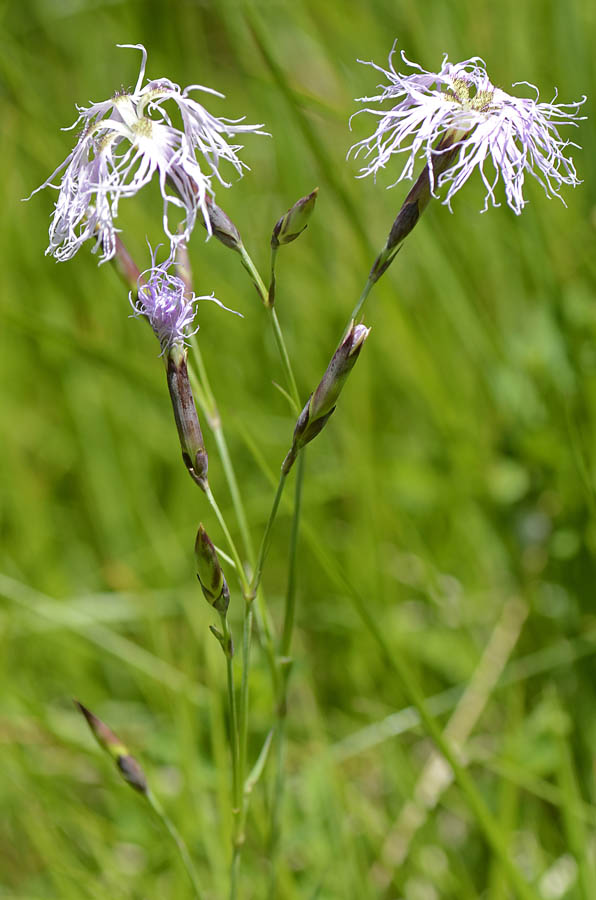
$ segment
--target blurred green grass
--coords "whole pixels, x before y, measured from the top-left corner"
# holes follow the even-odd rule
[[[95,750],[69,699],[76,695],[127,737],[191,847],[213,897],[225,896],[229,797],[224,675],[219,651],[206,630],[211,618],[193,583],[192,541],[200,518],[216,531],[182,467],[155,340],[129,313],[128,301],[112,270],[84,250],[65,265],[44,257],[51,193],[20,203],[70,151],[74,104],[99,99],[136,78],[138,59],[114,44],[144,42],[149,52],[148,75],[216,87],[228,96],[218,111],[265,123],[273,138],[246,138],[244,156],[253,171],[217,199],[238,225],[259,266],[266,269],[270,226],[297,197],[320,185],[316,216],[306,234],[280,257],[278,306],[303,396],[313,389],[361,288],[374,248],[382,244],[405,191],[359,179],[344,153],[370,125],[357,116],[351,136],[346,125],[356,97],[372,93],[376,76],[356,58],[383,63],[395,37],[411,59],[432,70],[446,51],[453,60],[480,54],[495,82],[506,88],[519,78],[538,84],[546,101],[556,84],[563,102],[589,94],[575,156],[582,186],[565,194],[567,209],[528,183],[529,206],[518,219],[504,206],[480,216],[481,186],[470,184],[456,199],[454,216],[438,204],[431,207],[371,300],[367,321],[374,328],[332,424],[309,451],[288,750],[288,780],[280,898],[508,898],[510,894],[455,786],[428,815],[399,866],[400,810],[411,799],[430,746],[416,723],[394,719],[407,702],[354,604],[355,591],[375,617],[392,651],[405,657],[429,698],[456,688],[437,709],[442,718],[471,680],[509,600],[529,614],[501,683],[494,689],[466,747],[472,773],[507,835],[517,861],[547,897],[590,898],[594,844],[596,518],[594,492],[596,393],[594,54],[596,13],[588,0],[494,4],[375,2],[365,5],[263,2],[254,9],[299,106],[283,96],[237,2],[105,3],[32,1],[3,4],[4,38],[0,64],[3,140],[2,441],[1,679],[0,896],[24,898],[190,897],[186,877],[160,831]],[[196,234],[191,250],[197,288],[245,314],[242,320],[202,305],[200,338],[257,540],[268,513],[272,489],[260,461],[276,472],[293,426],[273,382],[283,380],[263,310],[230,252]],[[266,896],[268,785],[253,798],[242,897]],[[122,222],[130,248],[142,258],[146,238],[158,235],[157,197],[148,192],[123,205]],[[274,617],[281,615],[289,521],[282,516],[264,580]],[[266,664],[255,654],[251,749],[256,754],[272,717]],[[232,516],[223,476],[210,443],[213,489]]]

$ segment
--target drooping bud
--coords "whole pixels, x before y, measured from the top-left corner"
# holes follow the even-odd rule
[[[300,199],[278,220],[273,230],[271,241],[271,245],[273,249],[277,249],[280,245],[287,244],[295,240],[306,228],[315,206],[319,188],[315,188],[311,193]]]
[[[201,522],[198,530],[195,545],[195,555],[197,567],[197,576],[206,600],[218,612],[222,615],[226,614],[230,598],[228,586],[220,565],[216,550]]]
[[[361,324],[356,325],[352,320],[347,333],[332,358],[318,386],[305,405],[296,423],[292,447],[282,465],[282,471],[287,475],[299,450],[315,438],[323,428],[334,411],[337,401],[345,382],[359,355],[364,342],[371,330]]]
[[[188,374],[185,348],[176,343],[168,351],[166,360],[168,385],[184,462],[192,478],[204,490],[207,484],[208,458],[192,392]]]
[[[135,790],[147,795],[148,789],[145,774],[136,759],[130,755],[128,749],[109,727],[76,699],[75,704],[87,721],[90,729],[100,747],[111,756],[124,780]]]
[[[227,247],[240,252],[243,244],[240,234],[236,226],[224,211],[208,196],[206,198],[206,206],[211,232],[217,239]]]

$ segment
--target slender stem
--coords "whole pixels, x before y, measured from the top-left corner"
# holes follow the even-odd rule
[[[239,252],[243,266],[249,274],[257,290],[261,299],[266,306],[268,303],[268,291],[252,259],[243,244],[238,252]]]
[[[358,301],[351,314],[350,321],[357,320],[362,312],[363,308],[372,288],[375,283],[375,281],[369,277]]]
[[[290,539],[288,566],[288,579],[283,629],[280,645],[280,656],[285,657],[289,654],[291,646],[295,615],[296,589],[296,574],[297,552],[302,500],[302,494],[304,481],[305,449],[298,456],[296,471],[295,496]]]
[[[218,418],[218,412],[214,395],[210,385],[204,361],[196,335],[190,335],[190,341],[193,351],[194,358],[197,366],[200,382],[200,386],[206,415],[210,421],[210,426],[213,428]]]
[[[251,565],[254,561],[255,553],[246,514],[238,483],[223,429],[220,424],[212,430],[214,436],[235,512],[246,557]]]
[[[238,714],[239,737],[238,779],[242,792],[240,814],[236,821],[231,876],[230,898],[234,900],[236,894],[241,851],[244,840],[244,831],[248,805],[248,795],[245,789],[248,731],[250,655],[253,625],[253,600],[258,594],[261,601],[260,586],[264,563],[270,544],[272,531],[287,478],[286,474],[282,472],[257,557],[250,583],[246,586],[246,577],[242,571],[245,604],[243,630],[243,651],[242,674]],[[242,263],[251,278],[270,316],[274,335],[294,412],[298,413],[300,409],[300,396],[278,316],[269,293],[253,261],[242,244],[239,251]],[[294,518],[291,557],[291,584],[288,588],[288,599],[284,632],[289,629],[287,636],[282,639],[282,645],[291,638],[295,590],[295,555],[300,509],[300,503],[294,513]],[[272,673],[274,692],[280,690],[274,658],[271,634],[267,627],[266,610],[260,610],[272,667]],[[225,441],[222,448],[218,442],[224,468],[229,467],[227,475],[239,523],[243,517],[238,513],[243,507],[234,500],[234,479]],[[213,411],[215,407],[202,362],[199,358],[202,383]],[[224,532],[236,559],[237,554],[225,527]],[[247,528],[243,538],[246,548],[251,547]],[[272,257],[272,285],[274,282],[274,269],[275,253]],[[214,501],[208,489],[207,496],[213,507]],[[300,476],[299,498],[303,480]],[[214,505],[216,514],[222,521]],[[285,686],[282,690],[285,697]]]
[[[290,651],[295,617],[297,554],[304,477],[305,451],[299,454],[296,470],[295,495],[288,558],[288,577],[283,629],[279,647],[279,664],[282,669],[282,676],[277,700],[276,717],[276,772],[271,817],[271,826],[269,842],[270,877],[269,896],[272,900],[276,897],[277,875],[277,863],[281,837],[281,815],[284,787],[284,748],[288,686],[291,670]]]
[[[259,550],[257,560],[250,584],[250,589],[249,593],[254,596],[260,584],[264,563],[270,544],[271,534],[287,479],[287,474],[281,472],[280,478],[269,516]]]
[[[244,841],[244,826],[247,805],[245,801],[246,795],[244,790],[246,773],[248,727],[249,693],[249,677],[251,643],[253,619],[253,609],[252,602],[247,601],[243,629],[243,665],[241,685],[239,726],[239,761],[240,779],[242,787],[242,799],[239,820],[239,830],[236,836],[236,844],[241,845]]]
[[[234,846],[232,861],[231,871],[230,894],[230,900],[236,900],[237,894],[238,879],[240,858],[240,846]]]
[[[230,738],[232,762],[232,786],[233,806],[232,810],[233,824],[233,850],[230,877],[230,900],[235,900],[237,889],[238,858],[237,835],[240,829],[240,821],[242,806],[242,777],[240,767],[240,753],[238,717],[235,692],[233,665],[233,649],[232,636],[226,614],[220,614],[222,628],[224,639],[222,647],[226,658],[226,665],[229,709],[230,713]]]
[[[269,316],[270,314],[274,334],[279,353],[281,359],[288,388],[293,401],[294,411],[297,414],[300,410],[300,400],[297,386],[290,360],[276,310],[274,306],[268,306]]]
[[[208,501],[214,512],[222,529],[232,557],[234,561],[238,578],[242,588],[243,594],[246,596],[249,591],[249,583],[238,550],[230,532],[224,517],[216,501],[209,484],[206,484],[204,491]]]
[[[233,853],[232,857],[230,887],[230,900],[235,900],[236,896],[242,848],[245,840],[245,826],[248,804],[248,797],[245,787],[247,748],[249,700],[249,679],[251,642],[253,619],[253,603],[246,595],[244,612],[243,635],[243,650],[242,673],[238,717],[238,792],[235,800],[234,819]]]
[[[268,293],[268,299],[267,304],[270,308],[275,303],[276,282],[276,274],[275,269],[278,246],[272,246],[271,251],[270,276],[270,283]]]
[[[251,538],[246,513],[242,499],[219,413],[213,392],[211,388],[202,354],[196,336],[192,336],[191,341],[193,352],[197,367],[200,381],[199,397],[204,407],[209,426],[215,438],[239,527],[245,552],[250,563],[254,562],[254,549]]]
[[[232,501],[242,540],[245,555],[252,567],[255,563],[255,551],[242,498],[217,405],[208,378],[203,358],[196,338],[192,336],[191,340],[199,377],[190,368],[189,370],[195,393],[198,398],[216,442]],[[275,683],[275,664],[271,623],[263,592],[259,589],[257,596],[258,625],[265,638],[265,646],[272,677]]]
[[[289,390],[295,406],[295,412],[299,412],[300,406],[299,393],[281,328],[275,307],[269,301],[269,293],[255,265],[246,248],[242,245],[240,252],[242,264],[248,272],[262,300],[270,315],[275,339]],[[272,255],[272,279],[274,276],[274,255]]]
[[[227,684],[230,715],[230,741],[232,753],[232,788],[234,808],[234,814],[239,806],[240,790],[239,767],[239,742],[238,725],[233,666],[233,640],[226,614],[220,614],[220,618],[224,640],[222,648],[226,658]]]
[[[352,313],[351,319],[355,320],[361,313],[367,298],[373,286],[387,270],[401,249],[406,238],[413,229],[432,198],[432,185],[436,184],[437,177],[448,167],[459,152],[459,142],[466,132],[454,130],[445,135],[435,150],[442,150],[432,158],[432,178],[429,164],[425,165],[413,186],[406,197],[391,228],[384,248],[378,255],[374,262],[359,300]]]
[[[175,843],[188,875],[194,889],[195,894],[198,900],[203,900],[204,895],[200,886],[198,876],[185,842],[178,830],[166,813],[157,797],[149,790],[145,795],[149,804]]]
[[[248,730],[250,657],[253,622],[253,602],[259,587],[263,566],[270,540],[271,531],[274,523],[286,480],[286,476],[282,474],[276,493],[259,551],[256,566],[250,583],[244,591],[245,603],[244,611],[242,673],[238,712],[238,745],[239,749],[238,772],[238,782],[241,790],[240,809],[235,821],[230,893],[230,900],[234,900],[236,894],[241,851],[245,838],[244,834],[249,794],[245,788]]]

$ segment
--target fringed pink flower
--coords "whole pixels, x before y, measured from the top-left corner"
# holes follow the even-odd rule
[[[477,57],[452,65],[444,55],[440,72],[432,73],[409,61],[401,54],[402,61],[414,71],[406,75],[396,72],[393,64],[394,48],[389,57],[388,70],[368,62],[386,77],[388,83],[380,85],[381,94],[359,99],[366,104],[388,101],[393,105],[387,110],[366,106],[365,111],[379,118],[378,125],[371,136],[354,144],[349,152],[366,160],[359,177],[377,173],[399,154],[405,155],[405,162],[395,184],[404,179],[413,179],[415,162],[420,158],[431,164],[433,155],[447,151],[437,145],[460,148],[451,165],[434,180],[430,166],[433,197],[443,185],[448,185],[444,201],[450,208],[452,199],[477,167],[486,189],[484,212],[490,202],[498,207],[495,189],[500,177],[503,182],[507,203],[519,215],[526,202],[522,192],[526,172],[538,180],[549,196],[561,197],[559,191],[564,184],[574,186],[579,183],[572,158],[566,154],[569,147],[579,146],[560,137],[558,129],[561,125],[576,125],[581,118],[579,111],[586,98],[567,104],[548,103],[538,103],[538,89],[526,82],[518,82],[536,91],[536,99],[515,97],[496,87],[489,80],[483,60]]]

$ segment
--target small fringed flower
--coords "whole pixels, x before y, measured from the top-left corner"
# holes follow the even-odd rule
[[[445,54],[439,73],[432,73],[407,60],[402,51],[401,58],[415,72],[404,75],[395,71],[393,64],[394,47],[390,55],[388,70],[368,62],[386,77],[388,83],[380,86],[382,94],[359,99],[365,103],[389,101],[394,105],[388,111],[367,107],[363,110],[379,117],[378,127],[371,136],[356,143],[348,153],[363,154],[368,163],[361,169],[361,177],[379,172],[397,153],[406,155],[405,164],[393,186],[404,179],[413,179],[416,160],[421,157],[428,163],[432,197],[444,185],[449,185],[444,201],[451,209],[451,200],[475,170],[479,169],[486,191],[484,210],[491,204],[498,206],[494,188],[502,177],[507,203],[519,215],[526,201],[523,195],[524,175],[529,172],[543,187],[547,195],[560,197],[559,190],[562,186],[579,184],[572,158],[566,155],[567,148],[579,146],[561,138],[558,131],[560,125],[578,125],[580,107],[586,98],[567,104],[548,103],[538,103],[538,89],[526,82],[521,82],[536,92],[536,99],[515,97],[494,86],[489,79],[482,59],[474,57],[458,64],[449,63]],[[436,165],[442,154],[450,156],[445,166]],[[484,171],[488,159],[492,163],[493,173]]]
[[[179,437],[183,460],[193,480],[205,491],[207,486],[208,459],[187,369],[187,341],[200,329],[195,323],[196,305],[199,300],[210,300],[222,308],[233,313],[212,295],[196,296],[188,287],[184,280],[169,270],[176,264],[171,257],[157,265],[155,259],[156,251],[151,250],[152,266],[139,276],[136,292],[130,292],[129,299],[135,316],[146,316],[159,341],[165,364],[169,392]]]
[[[182,348],[188,345],[188,339],[198,332],[199,326],[194,324],[197,303],[201,300],[209,300],[221,308],[241,317],[241,314],[224,306],[214,295],[196,295],[189,290],[183,279],[170,270],[178,264],[170,257],[161,263],[156,264],[156,252],[150,248],[151,266],[139,276],[136,292],[129,292],[129,299],[135,316],[146,316],[160,344],[162,357],[176,345]]]
[[[228,143],[227,139],[245,131],[262,134],[261,125],[243,125],[242,121],[215,117],[188,94],[199,90],[222,98],[218,92],[196,84],[183,89],[166,78],[149,81],[143,88],[147,54],[143,45],[118,45],[142,51],[142,62],[135,89],[116,92],[109,100],[77,108],[79,115],[72,127],[82,126],[76,146],[66,159],[33,194],[45,187],[52,187],[59,192],[49,232],[48,251],[60,261],[70,259],[87,239],[96,238],[96,249],[102,248],[101,262],[111,259],[115,252],[116,220],[120,198],[134,195],[157,174],[163,201],[163,226],[172,246],[181,240],[188,241],[198,213],[202,215],[207,231],[211,233],[208,198],[214,196],[213,176],[223,185],[229,186],[219,171],[220,161],[230,163],[240,176],[247,167],[237,155],[242,145]],[[182,221],[170,225],[170,210],[172,206],[181,210]],[[174,127],[170,113],[172,106],[177,107],[182,128]],[[53,183],[62,172],[60,184]],[[170,110],[163,108],[169,102]]]
[[[173,263],[171,258],[157,265],[155,261],[155,255],[152,250],[152,266],[140,275],[136,294],[130,291],[129,298],[135,316],[146,316],[160,344],[162,357],[175,345],[186,346],[189,338],[198,332],[199,325],[194,326],[196,303],[200,300],[215,300],[212,295],[197,296],[189,292],[183,280],[171,271]]]

